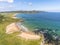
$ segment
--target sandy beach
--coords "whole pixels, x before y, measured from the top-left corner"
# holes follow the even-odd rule
[[[31,39],[29,40],[36,40],[40,39],[40,36],[33,34],[28,33],[24,32],[23,32],[20,34],[16,36],[26,39],[27,40]]]
[[[29,32],[27,28],[22,25],[18,26],[16,23],[12,23],[6,27],[6,34],[11,34],[15,32],[19,32],[20,30],[20,34],[16,36],[23,38],[27,40],[29,39],[33,40],[31,39],[37,40],[35,39],[40,39],[40,36],[37,35],[32,33],[33,32]]]
[[[32,32],[30,32],[28,28],[24,26],[19,22],[20,23],[15,22],[17,23],[12,23],[6,26],[6,34],[11,34],[16,32],[20,32],[20,34],[16,36],[29,40],[27,39],[32,39],[37,40],[35,39],[40,39],[40,36],[37,35]],[[16,15],[18,14],[16,14],[11,18],[17,18]]]
[[[15,24],[17,23],[13,23],[9,24],[6,28],[6,33],[9,34],[16,32],[19,32],[21,29]]]

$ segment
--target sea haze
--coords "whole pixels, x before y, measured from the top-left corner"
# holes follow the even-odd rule
[[[60,32],[60,13],[56,12],[57,13],[51,12],[44,12],[46,13],[40,12],[42,13],[29,14],[17,14],[16,16],[19,18],[24,20],[24,22],[22,24],[28,28],[29,30],[33,30],[37,28],[48,28],[54,30],[58,29],[56,30],[59,30],[55,32],[59,34]]]

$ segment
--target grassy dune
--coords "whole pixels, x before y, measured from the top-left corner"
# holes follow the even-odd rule
[[[6,17],[4,22],[3,20],[1,24],[0,22],[0,45],[40,45],[40,44],[42,40],[42,38],[39,40],[26,40],[19,37],[16,37],[17,33],[18,35],[19,33],[20,32],[12,34],[9,35],[5,33],[6,26],[10,24],[11,23],[19,21],[18,19],[14,19],[9,17]],[[6,16],[7,16],[7,15],[6,14]]]

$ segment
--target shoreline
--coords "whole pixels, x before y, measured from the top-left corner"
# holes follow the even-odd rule
[[[28,29],[24,26],[20,24],[20,25],[16,23],[12,23],[6,27],[6,34],[12,34],[16,32],[19,32],[19,34],[15,36],[20,37],[27,40],[37,40],[41,38],[40,36],[30,31],[28,30],[30,29]]]
[[[18,28],[22,28],[20,29],[25,32],[29,32],[29,29],[20,23],[16,23],[16,26],[17,24]]]
[[[17,22],[19,23],[16,23],[17,27],[22,29],[23,31],[28,32],[29,29],[23,25],[22,26],[21,22]],[[15,13],[17,14],[14,14],[13,18],[16,19],[17,19],[19,18],[15,16],[19,13]]]
[[[21,22],[17,22],[19,23],[16,23],[17,27],[22,29],[23,31],[28,32],[29,29],[23,25],[22,26]],[[13,17],[13,18],[17,19],[19,18],[15,16],[19,13],[16,13]]]
[[[19,13],[17,13],[13,15],[12,18],[17,19],[19,19],[15,16]]]

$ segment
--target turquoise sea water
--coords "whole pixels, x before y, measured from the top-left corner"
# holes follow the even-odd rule
[[[60,34],[60,13],[56,12],[58,13],[45,12],[46,13],[40,12],[42,13],[29,14],[18,14],[17,17],[24,20],[24,22],[22,24],[26,26],[28,29],[33,30],[37,28],[48,28],[53,30],[57,30],[55,29],[59,30],[55,32],[59,34]]]

